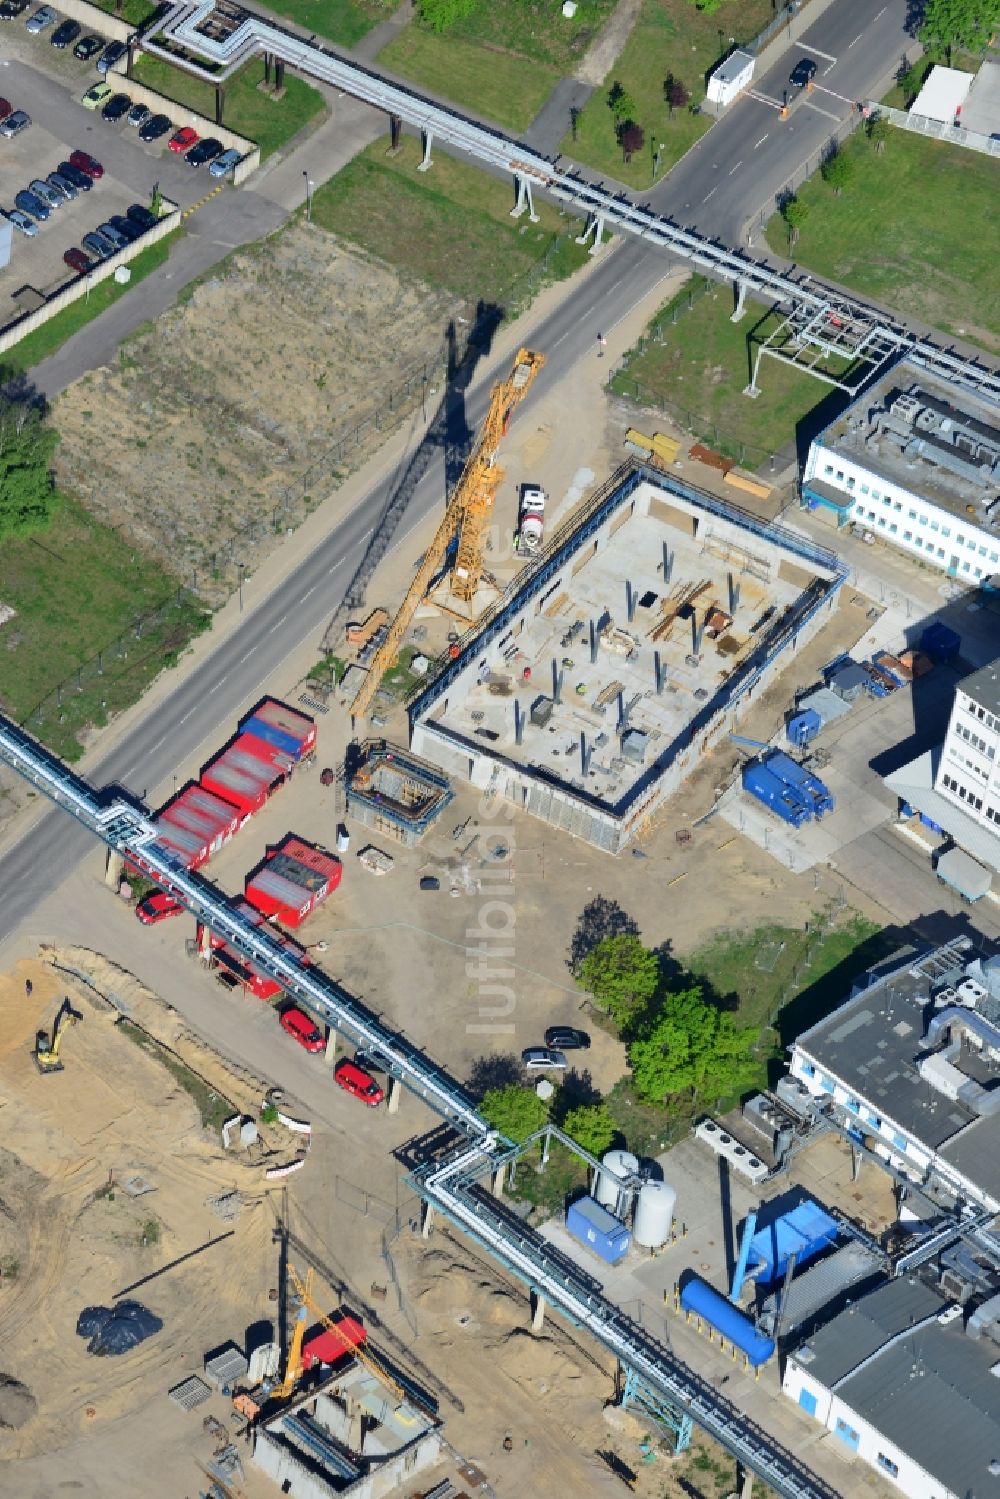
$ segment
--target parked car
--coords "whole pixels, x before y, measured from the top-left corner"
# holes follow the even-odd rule
[[[59,50],[65,49],[79,37],[82,30],[80,23],[71,19],[67,19],[60,24],[53,33],[50,42],[53,47]]]
[[[230,148],[225,151],[212,162],[209,169],[211,177],[223,177],[235,167],[242,158],[243,154],[238,148]]]
[[[804,89],[813,79],[817,71],[817,64],[812,58],[802,58],[797,62],[790,75],[789,81],[792,87],[798,89]]]
[[[141,140],[148,143],[160,138],[172,128],[172,122],[169,117],[161,113],[152,116],[140,127],[139,136]]]
[[[83,150],[75,150],[70,154],[69,161],[73,166],[87,175],[93,180],[97,180],[103,177],[104,169],[100,162]]]
[[[13,106],[5,99],[0,98],[0,122],[6,120],[13,112]]]
[[[4,0],[0,5],[0,20],[12,20],[20,17],[27,7],[28,0]]]
[[[148,925],[157,923],[167,918],[181,913],[185,909],[183,905],[165,892],[157,891],[139,903],[135,909],[137,918],[144,924]],[[80,251],[67,252],[67,256],[71,253],[80,254]]]
[[[440,890],[441,884],[440,879],[436,876],[430,875],[420,876],[419,885],[419,889],[426,892]]]
[[[92,231],[82,237],[81,244],[99,261],[104,260],[116,252],[116,247],[107,237],[98,231]]]
[[[342,1059],[334,1069],[334,1080],[344,1089],[371,1107],[376,1107],[383,1102],[385,1095],[383,1090],[375,1081],[368,1072],[349,1059]]]
[[[32,122],[30,116],[24,111],[16,109],[0,126],[0,136],[10,139],[16,136],[29,128]]]
[[[150,209],[140,204],[131,204],[126,211],[127,217],[145,231],[155,226],[158,221],[157,216],[152,213]]]
[[[109,220],[98,225],[98,232],[111,242],[116,251],[124,248],[129,244],[129,240]]]
[[[130,244],[142,236],[144,230],[133,220],[124,215],[112,215],[108,222]]]
[[[62,196],[65,201],[72,201],[77,195],[78,190],[72,182],[64,178],[57,170],[48,174],[46,180],[51,188]]]
[[[201,140],[193,148],[186,152],[185,158],[190,166],[197,168],[216,159],[224,150],[223,143],[217,139],[209,137]]]
[[[93,264],[92,260],[80,249],[74,247],[64,252],[63,259],[68,267],[79,274],[83,274],[90,270]]]
[[[57,169],[58,175],[72,184],[79,192],[89,192],[93,185],[91,177],[68,161],[59,162]]]
[[[179,129],[169,141],[169,149],[176,154],[184,153],[197,143],[199,138],[198,132],[188,125]]]
[[[141,127],[151,116],[151,111],[148,106],[141,103],[137,103],[132,106],[127,115],[127,123],[135,128]]]
[[[38,226],[28,214],[19,209],[4,210],[5,217],[27,236],[34,237],[38,232]]]
[[[591,1045],[591,1037],[584,1031],[576,1028],[565,1026],[552,1026],[545,1030],[544,1037],[546,1047],[560,1050],[589,1049]]]
[[[46,181],[42,179],[33,179],[28,185],[28,190],[47,204],[49,208],[55,210],[60,208],[66,200],[61,193],[57,191]]]
[[[26,24],[28,32],[36,36],[53,24],[57,18],[57,13],[51,6],[43,5],[30,17]]]
[[[102,55],[98,60],[96,65],[98,73],[105,74],[127,54],[127,46],[119,41],[112,41],[105,49]]]
[[[50,215],[49,207],[31,191],[23,190],[16,194],[14,202],[17,208],[42,222],[46,221]]]
[[[549,1070],[565,1070],[568,1064],[565,1055],[560,1051],[542,1047],[526,1048],[522,1053],[522,1063],[528,1071]]]
[[[291,1036],[308,1052],[316,1053],[324,1050],[326,1044],[324,1035],[311,1018],[301,1010],[293,1006],[283,1011],[279,1017],[279,1023],[284,1031]]]
[[[115,93],[107,101],[102,109],[102,117],[109,122],[117,122],[126,116],[131,106],[131,98],[125,93]]]
[[[92,33],[81,38],[73,50],[73,56],[79,60],[87,61],[101,51],[104,45],[103,40]]]
[[[99,81],[90,87],[83,96],[81,102],[85,108],[95,109],[107,102],[115,94],[112,86],[105,81]]]

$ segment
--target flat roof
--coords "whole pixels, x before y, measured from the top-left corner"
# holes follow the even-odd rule
[[[959,806],[934,789],[942,748],[938,746],[925,752],[883,777],[886,788],[929,818],[971,856],[995,871],[1000,872],[1000,836],[972,817]]]
[[[1000,134],[1000,63],[987,61],[981,66],[962,109],[961,122],[966,130],[987,135]]]
[[[1000,660],[996,660],[980,668],[961,680],[955,689],[965,694],[988,711],[1000,716]]]
[[[909,111],[913,115],[951,124],[971,89],[974,79],[974,74],[940,65],[933,66]]]
[[[1000,481],[1000,407],[990,399],[954,385],[908,358],[894,364],[825,429],[818,442],[829,451],[852,459],[886,481],[925,498],[971,526],[1000,536],[1000,507],[986,510],[997,498]],[[911,421],[904,418],[908,408],[922,412]],[[851,491],[856,501],[865,499],[856,489]]]
[[[959,1495],[985,1496],[1000,1492],[1000,1480],[990,1472],[990,1465],[1000,1454],[1000,1380],[990,1376],[999,1351],[991,1339],[971,1340],[965,1333],[962,1317],[943,1325],[937,1320],[948,1304],[935,1290],[915,1279],[901,1277],[888,1282],[860,1298],[807,1340],[813,1358],[803,1362],[801,1347],[793,1354],[810,1377],[828,1389],[835,1385],[838,1398],[947,1489]]]

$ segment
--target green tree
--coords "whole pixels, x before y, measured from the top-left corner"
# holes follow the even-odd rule
[[[921,90],[926,73],[926,62],[921,60],[908,68],[898,80],[903,93],[905,103],[908,108]]]
[[[809,210],[807,204],[794,196],[789,196],[783,203],[780,211],[787,228],[789,247],[793,246],[797,241],[801,227],[808,215]]]
[[[827,156],[821,167],[821,175],[824,181],[833,189],[835,196],[840,196],[853,175],[854,163],[850,155],[841,150],[837,149]]]
[[[617,1127],[606,1102],[602,1100],[594,1104],[583,1104],[569,1110],[562,1121],[561,1128],[582,1148],[599,1157],[611,1147],[618,1133]]]
[[[656,954],[644,946],[638,936],[622,935],[605,939],[597,944],[579,965],[578,982],[590,992],[599,1008],[606,1012],[620,1028],[626,1028],[649,1007],[660,982],[660,965]]]
[[[755,1028],[737,1029],[732,1015],[705,1002],[699,985],[669,995],[646,1034],[631,1044],[629,1055],[635,1092],[645,1102],[661,1104],[671,1095],[686,1095],[693,1101],[711,1102],[739,1092],[754,1081],[759,1067],[752,1054],[759,1035]]]
[[[926,0],[919,37],[930,57],[937,58],[945,55],[950,66],[953,48],[975,54],[983,52],[1000,25],[1000,0]]]
[[[883,154],[891,128],[888,118],[880,113],[875,113],[867,122],[866,130],[868,139],[877,154]]]
[[[516,1084],[511,1084],[504,1087],[488,1091],[483,1097],[480,1107],[482,1113],[492,1126],[508,1139],[519,1144],[548,1120],[548,1107],[532,1089]]]
[[[620,126],[626,122],[635,120],[637,112],[637,105],[632,95],[628,93],[620,82],[616,80],[608,91],[607,103],[616,124]]]
[[[26,536],[47,526],[57,504],[50,467],[58,436],[37,408],[26,404],[0,400],[0,539]]]
[[[476,8],[477,0],[418,0],[418,9],[421,20],[432,30],[437,33],[445,32],[460,21],[468,17]]]

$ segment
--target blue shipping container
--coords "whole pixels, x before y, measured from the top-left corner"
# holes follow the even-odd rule
[[[826,785],[816,776],[784,753],[779,752],[768,757],[766,765],[780,780],[802,792],[804,798],[816,816],[821,817],[824,813],[834,811],[834,798]]]
[[[745,766],[742,776],[743,788],[772,810],[785,821],[797,828],[810,819],[812,813],[811,809],[798,789],[784,782],[763,764]]]
[[[566,1227],[568,1232],[609,1264],[616,1265],[627,1255],[631,1240],[630,1230],[591,1197],[585,1196],[573,1203],[567,1210]]]
[[[755,1368],[767,1361],[775,1351],[775,1341],[757,1331],[753,1323],[743,1312],[707,1283],[693,1277],[683,1287],[680,1294],[680,1304],[683,1309],[700,1317],[745,1354],[751,1366]]]
[[[814,709],[805,709],[789,718],[786,728],[787,737],[790,743],[799,747],[805,746],[818,734],[822,726],[822,720],[819,713]]]
[[[301,758],[302,744],[291,735],[255,716],[251,716],[240,725],[240,733],[249,733],[288,754],[297,762]]]

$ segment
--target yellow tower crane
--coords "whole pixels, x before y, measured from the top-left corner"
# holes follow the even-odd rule
[[[438,528],[381,646],[374,656],[365,679],[350,708],[354,719],[365,717],[387,669],[394,662],[414,614],[452,541],[457,537],[457,547],[451,578],[451,592],[466,605],[475,599],[483,573],[486,535],[496,494],[504,475],[497,462],[498,449],[514,410],[527,393],[545,358],[522,347],[517,354],[509,377],[493,386],[489,408],[476,442]]]
[[[301,1307],[309,1309],[321,1325],[343,1340],[344,1354],[349,1354],[386,1386],[401,1403],[408,1401],[410,1397],[404,1389],[371,1353],[367,1352],[364,1346],[357,1345],[336,1322],[326,1315],[320,1306],[313,1298],[311,1286],[311,1270],[307,1272],[307,1278],[304,1284],[293,1267],[288,1265],[288,1273]],[[301,1358],[297,1369],[296,1380],[301,1372]],[[291,1361],[289,1361],[289,1372],[291,1372]]]

